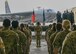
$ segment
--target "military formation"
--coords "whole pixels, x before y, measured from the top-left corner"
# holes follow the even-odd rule
[[[59,22],[56,24],[54,23],[52,24],[52,26],[49,26],[49,28],[46,30],[45,39],[47,43],[47,46],[48,46],[48,54],[76,54],[76,43],[75,43],[76,42],[76,25],[75,24],[71,24],[71,22],[68,19],[63,20],[62,23]],[[53,27],[54,27],[54,30]],[[50,33],[48,34],[48,33]],[[55,25],[54,25],[55,24]],[[49,35],[50,34],[50,35]]]
[[[0,30],[0,54],[29,54],[31,41],[31,32],[27,24],[27,26],[26,26],[23,24],[22,23],[20,27],[19,24],[19,22],[17,21],[12,21],[12,23],[9,19],[5,19],[3,22],[3,26]]]
[[[3,26],[0,30],[0,54],[29,54],[30,50],[30,47],[32,39],[32,33],[28,25],[27,24],[23,24],[23,23],[19,25],[19,22],[15,20],[12,21],[12,23],[9,19],[5,19],[3,22]],[[49,26],[45,33],[45,38],[47,45],[48,50],[48,54],[76,54],[76,42],[75,44],[76,40],[76,26],[73,22],[73,24],[71,24],[71,21],[67,19],[65,19],[60,22],[54,23],[49,25]],[[39,48],[41,47],[41,42],[42,32],[43,30],[41,29],[43,29],[39,21],[38,23],[37,21],[36,26],[34,26],[35,35],[36,43],[36,47]]]

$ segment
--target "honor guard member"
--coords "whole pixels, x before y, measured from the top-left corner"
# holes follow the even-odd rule
[[[35,27],[36,39],[36,44],[37,46],[35,47],[41,47],[41,37],[42,31],[42,27],[41,27],[39,22],[37,22],[37,26]]]
[[[26,54],[29,54],[30,47],[30,43],[29,38],[30,34],[28,33],[30,33],[27,29],[25,24],[24,26],[23,22],[21,25],[20,23],[20,29],[26,36],[26,42],[27,40],[26,45]]]
[[[56,23],[54,23],[53,22],[52,27],[47,33],[47,40],[48,50],[49,54],[50,54],[50,37],[55,31],[56,33]]]
[[[0,36],[0,54],[7,54],[5,52],[5,48],[2,38]]]
[[[62,47],[61,54],[76,54],[76,30],[74,31],[73,31],[68,34],[67,35],[63,42]]]
[[[3,22],[3,28],[1,32],[0,33],[0,37],[1,37],[3,41],[5,46],[5,50],[6,54],[18,54],[18,44],[19,46],[18,41],[18,34],[11,30],[10,29],[10,20],[9,19],[5,19]]]
[[[53,45],[52,44],[56,35],[58,32],[62,31],[62,24],[61,23],[57,23],[56,28],[56,32],[53,33],[50,37],[50,45],[51,51],[50,49],[51,54],[53,54]]]
[[[70,31],[71,29],[70,30],[71,24],[69,20],[64,20],[62,23],[62,25],[63,31],[60,32],[56,34],[56,36],[53,42],[53,50],[54,54],[58,54],[59,53],[60,54],[61,50],[62,44],[66,36]]]
[[[18,34],[19,38],[19,54],[25,54],[26,48],[26,36],[22,31],[18,30],[19,24],[19,22],[17,21],[12,21],[12,27],[13,29],[12,30]]]

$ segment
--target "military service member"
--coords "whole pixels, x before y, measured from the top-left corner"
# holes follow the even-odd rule
[[[71,25],[74,23],[74,13],[72,11],[69,13]]]
[[[32,34],[30,29],[29,28],[28,24],[25,25],[27,26],[25,26],[28,31],[29,37],[28,35],[29,46],[28,44],[29,48],[28,46],[28,51],[30,51],[30,47],[32,39]]]
[[[30,33],[28,29],[25,27],[27,26],[22,23],[20,26],[20,30],[26,35],[26,41],[27,39],[26,46],[26,54],[29,54],[30,48],[30,39],[29,41],[30,37]]]
[[[26,46],[26,54],[29,54],[31,42],[31,31],[28,26],[27,24],[23,24],[23,22],[20,26],[20,30],[25,33],[27,42],[25,43],[27,43]]]
[[[53,50],[54,54],[56,54],[60,53],[62,45],[62,43],[66,36],[70,31],[71,24],[69,20],[64,20],[62,23],[62,25],[63,31],[62,31],[58,33],[57,34],[53,42]]]
[[[7,54],[5,52],[5,48],[2,38],[0,36],[0,54]]]
[[[1,32],[0,31],[0,36],[3,40],[5,46],[5,50],[6,54],[18,54],[18,44],[19,46],[18,41],[18,34],[11,30],[10,30],[9,26],[10,28],[10,20],[9,19],[5,19],[3,22],[3,28]]]
[[[26,46],[26,36],[22,31],[18,30],[19,25],[18,21],[12,21],[12,27],[13,29],[12,30],[18,34],[19,38],[19,54],[25,54]]]
[[[41,27],[39,22],[37,22],[37,26],[35,28],[36,38],[36,42],[37,46],[35,47],[41,47],[41,39],[42,27]]]
[[[56,15],[57,21],[57,23],[62,23],[61,12],[59,10]]]
[[[69,33],[64,40],[62,47],[61,54],[76,54],[76,31],[73,31]]]
[[[29,40],[31,46],[32,36],[31,30],[30,30],[28,25],[26,23],[26,26],[25,26],[28,31],[29,35]]]
[[[49,54],[50,54],[50,38],[51,34],[53,34],[56,30],[56,23],[54,23],[53,22],[52,27],[47,33],[47,40],[48,50]]]
[[[47,36],[48,31],[51,30],[52,25],[51,23],[45,33],[45,38],[46,42],[48,37]]]
[[[50,49],[51,53],[52,54],[53,54],[53,48],[52,44],[57,33],[61,31],[62,31],[62,27],[61,23],[57,23],[56,28],[56,32],[53,33],[50,37],[50,45],[51,51]]]

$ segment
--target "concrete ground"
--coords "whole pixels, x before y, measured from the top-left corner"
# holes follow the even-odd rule
[[[36,40],[32,40],[32,42],[30,48],[30,54],[48,54],[47,45],[46,41],[43,39],[41,41],[41,48],[37,48],[36,45]]]

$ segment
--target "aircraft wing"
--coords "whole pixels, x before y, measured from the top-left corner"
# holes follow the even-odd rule
[[[17,15],[22,16],[28,16],[32,15],[32,11],[30,12],[26,12],[14,13],[4,14],[0,14],[0,16],[13,16]]]
[[[14,13],[4,14],[0,14],[0,22],[1,22],[6,18],[10,19],[12,21],[13,20],[17,20],[23,23],[24,22],[25,24],[26,21],[31,23],[31,21],[32,11],[28,12],[26,12]],[[22,17],[23,18],[20,17],[21,15]],[[14,19],[14,17],[15,17],[15,18]]]

